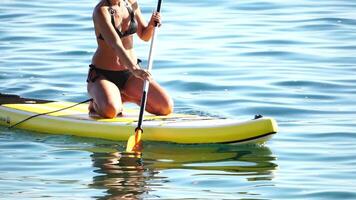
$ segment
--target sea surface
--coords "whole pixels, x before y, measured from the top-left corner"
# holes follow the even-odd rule
[[[126,143],[66,136],[48,135],[0,127],[0,200],[29,199],[265,199],[356,199],[356,0],[301,0],[295,1],[273,0],[204,0],[169,0],[163,1],[162,10],[163,24],[160,28],[156,40],[155,62],[152,73],[156,80],[168,90],[175,102],[175,111],[181,113],[209,115],[240,119],[249,119],[258,114],[275,118],[281,130],[264,145],[183,145],[163,143],[145,143],[142,159],[131,158],[121,153]],[[52,0],[25,1],[21,0],[0,0],[0,93],[15,94],[30,98],[73,101],[78,102],[88,98],[86,91],[86,75],[96,44],[91,15],[97,0],[56,1]],[[150,43],[140,41],[136,36],[135,41],[137,53],[146,64]],[[144,16],[147,20],[157,4],[152,0],[140,0],[140,5]]]

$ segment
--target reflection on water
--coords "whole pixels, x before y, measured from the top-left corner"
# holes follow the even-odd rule
[[[94,172],[99,174],[93,177],[93,182],[90,186],[97,189],[102,189],[107,190],[107,195],[104,199],[124,199],[126,198],[131,199],[138,196],[147,191],[147,187],[145,186],[145,182],[146,176],[144,172],[145,170],[143,166],[141,158],[135,156],[122,154],[118,152],[93,152],[92,156],[93,166],[97,168]]]
[[[138,199],[144,197],[158,197],[163,198],[178,197],[173,194],[159,193],[156,188],[163,188],[172,181],[177,182],[177,179],[190,180],[193,184],[189,186],[191,191],[202,192],[199,190],[208,190],[199,186],[200,182],[208,181],[212,179],[218,179],[228,182],[232,176],[236,182],[236,177],[240,177],[242,182],[232,183],[232,187],[240,186],[250,182],[254,185],[259,181],[272,181],[274,172],[278,166],[274,162],[275,158],[267,147],[254,145],[235,146],[223,145],[202,145],[200,146],[165,144],[154,143],[145,145],[142,158],[118,152],[113,148],[108,147],[104,148],[90,148],[93,165],[96,169],[94,171],[96,175],[93,178],[92,188],[105,190],[105,196],[97,197],[100,199]],[[173,171],[173,176],[168,177],[163,174],[169,171]]]

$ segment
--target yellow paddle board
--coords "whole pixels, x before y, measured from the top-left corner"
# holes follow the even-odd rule
[[[65,109],[76,104],[72,102],[52,101],[22,98],[15,95],[0,94],[0,125],[6,126],[10,127],[25,119],[33,117],[15,126],[17,128],[33,131],[52,134],[61,134],[85,137],[98,138],[119,141],[126,141],[136,128],[139,110],[125,109],[123,115],[113,119],[105,119],[98,117],[90,117],[88,114],[88,104],[84,103]],[[264,142],[277,132],[277,124],[275,120],[271,118],[265,117],[243,121],[230,119],[222,119],[197,115],[173,114],[166,116],[157,116],[145,113],[143,125],[144,132],[142,135],[142,141],[154,141],[193,144],[228,143]],[[53,113],[42,115],[40,114],[51,112]],[[65,110],[54,112],[61,109]]]

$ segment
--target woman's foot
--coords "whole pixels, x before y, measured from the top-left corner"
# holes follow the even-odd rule
[[[98,113],[97,113],[95,109],[93,100],[92,100],[88,102],[90,103],[89,104],[88,108],[89,112],[89,117],[96,118],[100,117]]]

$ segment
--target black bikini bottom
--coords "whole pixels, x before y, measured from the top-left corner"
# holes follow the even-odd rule
[[[127,81],[132,74],[129,70],[111,71],[113,70],[105,70],[97,68],[95,65],[91,64],[90,63],[89,68],[90,66],[87,79],[87,82],[94,82],[101,76],[102,76],[109,81],[115,84],[120,90],[123,89]],[[142,61],[143,60],[137,59],[137,63],[139,66]]]

